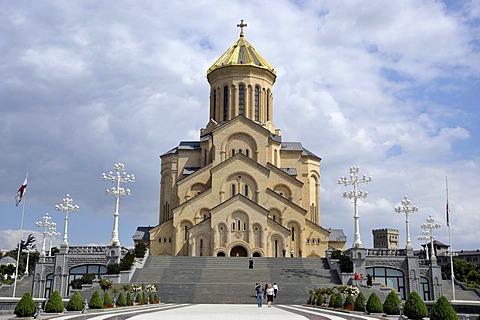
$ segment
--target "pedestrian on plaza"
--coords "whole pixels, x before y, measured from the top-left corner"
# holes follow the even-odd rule
[[[367,274],[367,287],[371,287],[372,285],[372,280],[373,280],[371,275],[369,274]]]
[[[268,284],[266,291],[266,292],[268,307],[271,307],[273,303],[274,291],[272,284]]]
[[[251,257],[249,260],[249,269],[253,269],[253,261]]]
[[[263,293],[264,295],[264,299],[267,299],[267,289],[269,284],[267,283],[266,282]]]
[[[274,281],[273,287],[274,291],[274,298],[277,298],[278,286]]]
[[[282,250],[283,257],[286,257],[286,250],[284,247]]]
[[[358,287],[359,286],[359,282],[360,278],[358,273],[355,272],[354,277],[354,286]]]
[[[262,307],[263,299],[263,291],[261,285],[261,283],[256,283],[255,286],[254,293],[257,299],[257,305],[258,307]]]
[[[361,275],[360,273],[359,279],[360,285],[361,287],[365,287],[365,282],[364,284],[365,278],[362,273]]]
[[[295,257],[294,256],[294,251],[295,250],[291,249],[290,254],[291,258]]]
[[[302,257],[302,251],[300,248],[298,252],[299,252],[299,257]]]

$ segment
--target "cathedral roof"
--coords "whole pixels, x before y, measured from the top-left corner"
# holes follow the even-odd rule
[[[330,231],[329,239],[330,241],[339,242],[346,241],[347,239],[342,229],[328,229],[329,233]]]
[[[256,50],[245,38],[242,31],[238,40],[207,70],[207,75],[217,69],[229,66],[236,65],[248,65],[257,67],[263,69],[267,70],[276,75],[276,71]]]
[[[303,156],[308,156],[316,158],[320,159],[322,159],[310,151],[304,148],[300,142],[282,142],[281,146],[281,150],[284,151],[301,151]]]

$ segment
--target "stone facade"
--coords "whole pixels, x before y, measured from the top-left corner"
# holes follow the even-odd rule
[[[205,128],[201,129],[199,141],[183,141],[176,147],[161,155],[159,224],[148,232],[150,255],[191,256],[251,256],[276,257],[284,254],[308,257],[323,257],[327,249],[344,249],[346,238],[332,236],[333,232],[320,226],[320,158],[303,147],[300,142],[284,142],[280,132],[273,124],[273,88],[276,78],[276,71],[247,41],[242,32],[239,39],[207,70],[207,78],[210,85],[209,121]]]

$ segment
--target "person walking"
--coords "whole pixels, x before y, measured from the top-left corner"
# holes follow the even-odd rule
[[[272,284],[268,284],[266,291],[267,301],[268,306],[269,308],[271,307],[273,303],[274,291]]]
[[[249,260],[249,269],[253,269],[253,261],[251,257]]]
[[[257,305],[258,307],[262,307],[263,301],[263,292],[262,288],[261,283],[256,283],[255,286],[254,292],[256,296],[257,300]]]
[[[283,257],[286,257],[286,250],[284,247],[282,250]]]
[[[273,285],[274,293],[274,297],[276,300],[278,291],[278,286],[274,281]]]

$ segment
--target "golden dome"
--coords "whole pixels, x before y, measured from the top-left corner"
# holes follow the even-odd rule
[[[253,66],[267,70],[276,75],[276,71],[255,49],[245,38],[243,32],[243,27],[239,39],[211,66],[207,71],[207,75],[214,71],[214,70],[229,66],[236,65],[248,65]],[[243,19],[242,22],[243,25]]]

